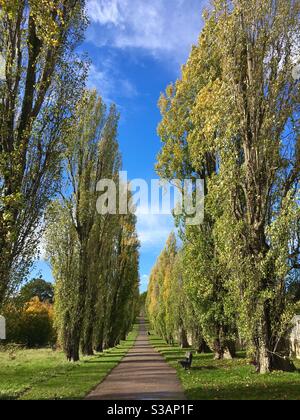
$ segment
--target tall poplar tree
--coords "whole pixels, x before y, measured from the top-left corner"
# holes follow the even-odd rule
[[[49,208],[47,237],[48,251],[56,282],[55,292],[56,323],[59,333],[59,338],[68,359],[76,362],[80,358],[80,346],[84,355],[92,355],[94,350],[101,351],[107,347],[112,347],[125,337],[131,327],[136,315],[134,309],[138,304],[138,267],[139,257],[135,215],[120,215],[117,211],[112,214],[99,214],[97,203],[99,197],[98,182],[102,180],[108,180],[114,183],[118,192],[121,161],[117,138],[117,131],[119,116],[113,104],[108,111],[102,100],[95,91],[86,91],[78,103],[76,115],[76,122],[69,131],[66,140],[65,165],[65,183],[60,200],[53,203]]]
[[[199,283],[199,308],[203,303],[203,283],[212,268],[217,268],[216,274],[220,275],[220,281],[213,299],[225,308],[224,315],[235,318],[241,336],[247,341],[249,354],[253,355],[258,372],[267,373],[274,369],[291,369],[284,343],[295,308],[288,292],[291,282],[298,281],[299,259],[299,185],[300,174],[299,135],[299,82],[295,76],[295,66],[299,63],[300,17],[300,3],[296,0],[214,0],[211,12],[206,14],[205,27],[200,37],[199,45],[193,49],[180,81],[170,88],[161,100],[163,119],[159,132],[164,144],[157,169],[165,176],[172,176],[175,170],[179,174],[194,173],[203,177],[206,184],[206,212],[205,221],[199,232],[209,226],[210,234],[207,243],[214,246],[212,255],[203,266],[203,275],[199,276],[195,266],[195,291]],[[208,251],[204,238],[203,247],[194,244],[192,250],[195,260],[206,262],[204,256]],[[213,283],[207,282],[210,291]]]
[[[227,313],[228,288],[226,284],[227,276],[226,264],[221,264],[214,235],[216,216],[212,211],[210,199],[211,181],[216,175],[218,170],[218,152],[205,138],[201,137],[202,115],[196,111],[200,93],[209,90],[213,84],[221,75],[219,50],[215,47],[216,22],[212,19],[208,19],[205,27],[200,37],[198,46],[194,47],[187,63],[183,68],[182,78],[168,87],[165,94],[161,95],[159,103],[163,119],[159,125],[158,132],[164,144],[158,158],[157,171],[162,178],[175,179],[204,179],[205,207],[204,224],[197,226],[185,226],[186,215],[178,219],[182,226],[183,256],[185,270],[184,281],[184,286],[189,297],[188,302],[193,308],[201,333],[205,338],[218,359],[222,359],[225,354],[235,354],[232,344],[236,330],[231,314]],[[210,101],[202,95],[201,100],[206,107],[205,100]],[[213,130],[213,120],[211,126]]]
[[[13,288],[25,277],[32,260],[35,255],[40,238],[41,220],[46,206],[56,190],[60,177],[62,145],[62,139],[68,126],[85,78],[85,67],[75,53],[75,48],[82,39],[86,24],[83,0],[0,0],[0,53],[5,65],[4,77],[0,81],[0,275],[0,305]]]

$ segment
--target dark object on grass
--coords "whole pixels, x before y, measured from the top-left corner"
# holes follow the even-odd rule
[[[273,371],[277,371],[290,372],[292,373],[296,371],[296,368],[293,362],[287,357],[283,357],[278,355],[274,353],[273,356]],[[256,370],[256,374],[260,372],[259,365],[256,360],[253,360],[249,363],[254,366]]]
[[[151,336],[151,334],[148,330],[148,336]]]
[[[193,359],[193,355],[192,352],[188,352],[187,354],[186,352],[186,356],[185,360],[179,361],[179,363],[185,370],[189,370],[192,366]]]

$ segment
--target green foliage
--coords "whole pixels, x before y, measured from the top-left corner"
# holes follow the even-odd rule
[[[0,307],[4,301],[20,284],[27,277],[32,261],[38,253],[38,246],[42,233],[44,211],[50,200],[57,191],[61,175],[61,160],[64,147],[63,140],[73,122],[74,110],[86,79],[86,66],[77,55],[75,50],[82,39],[87,22],[84,13],[84,1],[69,0],[61,2],[55,0],[27,1],[1,0],[0,39],[0,51],[6,63],[4,80],[0,80],[0,275]]]
[[[145,293],[140,294],[139,299],[139,314],[143,314],[143,316],[145,316],[146,310],[147,293],[148,292],[143,292]]]
[[[17,306],[13,303],[8,304],[4,309],[3,313],[6,319],[7,327],[7,343],[19,344],[29,348],[50,346],[54,344],[56,339],[53,324],[53,306],[49,303],[41,302],[38,297],[37,297],[27,302],[23,307]]]
[[[188,309],[186,305],[187,301],[183,286],[182,267],[182,256],[178,251],[175,234],[171,233],[165,248],[158,259],[156,264],[151,274],[146,303],[149,320],[154,329],[170,343],[174,342],[174,340],[178,340],[182,346],[187,346],[187,335],[186,326]]]
[[[210,225],[206,223],[200,229],[186,228],[186,236],[183,251],[183,258],[184,286],[189,304],[193,306],[193,311],[200,326],[203,337],[210,347],[215,353],[216,358],[221,359],[224,357],[224,353],[228,351],[237,339],[236,316],[232,303],[232,298],[227,285],[227,281],[229,275],[226,264],[221,263],[217,253],[216,246]],[[230,353],[233,357],[234,352]]]
[[[299,154],[299,83],[292,75],[295,64],[292,53],[300,39],[300,11],[298,2],[282,0],[273,1],[215,0],[211,11],[205,15],[205,27],[182,72],[182,78],[168,88],[159,101],[163,119],[158,130],[163,143],[157,166],[158,174],[167,179],[193,177],[204,179],[206,196],[204,224],[200,227],[185,227],[185,217],[181,218],[186,289],[203,333],[210,342],[216,336],[219,343],[233,339],[237,330],[255,359],[260,373],[282,368],[283,344],[296,306],[288,291],[291,283],[299,282],[299,181],[300,177]]]
[[[24,304],[32,300],[33,298],[38,297],[41,302],[47,302],[53,305],[54,301],[54,285],[40,278],[32,280],[22,287],[18,295],[17,300],[22,302]]]
[[[63,347],[69,360],[78,361],[80,344],[84,354],[88,355],[93,354],[94,349],[99,350],[114,346],[126,337],[137,315],[138,307],[138,288],[139,276],[138,272],[139,246],[135,225],[136,219],[134,215],[102,214],[97,212],[99,194],[97,194],[98,181],[106,179],[113,181],[119,186],[119,171],[121,167],[121,161],[117,139],[117,132],[119,116],[114,105],[107,111],[106,106],[96,92],[86,91],[77,104],[76,119],[66,138],[65,166],[66,170],[66,183],[62,191],[69,191],[68,195],[61,193],[62,199],[52,203],[48,210],[47,221],[47,248],[55,279],[55,322],[58,329],[59,342]]]

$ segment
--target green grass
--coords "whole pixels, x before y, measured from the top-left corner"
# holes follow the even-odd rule
[[[33,350],[19,350],[12,354],[5,352],[0,352],[0,400],[51,400],[64,399],[75,400],[82,399],[107,376],[110,371],[119,363],[133,345],[137,335],[137,326],[135,326],[133,332],[129,334],[128,339],[115,348],[106,351],[102,354],[98,354],[92,357],[83,358],[79,363],[73,364],[66,362],[64,354],[60,352],[56,352],[47,349]]]
[[[190,372],[185,371],[177,362],[183,359],[186,351],[176,346],[168,346],[165,341],[154,335],[153,334],[150,338],[152,344],[165,358],[168,363],[176,369],[188,399],[193,400],[300,400],[300,370],[294,373],[275,372],[267,375],[260,375],[256,374],[254,369],[245,358],[243,354],[239,354],[239,358],[231,361],[215,361],[212,354],[199,355],[194,354],[193,366]],[[295,361],[297,368],[300,369],[300,361]]]

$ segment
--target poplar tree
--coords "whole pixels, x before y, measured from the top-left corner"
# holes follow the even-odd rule
[[[109,180],[115,183],[117,192],[120,183],[119,174],[121,167],[121,159],[117,139],[117,131],[119,116],[113,104],[108,111],[102,100],[95,91],[86,91],[78,103],[76,113],[76,121],[66,136],[65,167],[65,183],[60,200],[53,203],[49,208],[47,237],[48,251],[56,282],[55,293],[56,324],[59,332],[59,338],[68,360],[77,362],[80,357],[80,346],[84,355],[92,355],[94,350],[101,351],[105,348],[114,346],[127,335],[137,314],[135,310],[138,304],[138,267],[139,257],[135,215],[109,214],[98,213],[97,201],[99,197],[98,182],[102,180]]]
[[[5,65],[4,76],[0,81],[0,271],[0,306],[8,294],[24,279],[36,254],[41,234],[42,218],[45,208],[56,190],[61,174],[62,139],[70,123],[74,108],[83,86],[86,73],[85,66],[74,52],[82,38],[86,25],[83,0],[0,0],[0,54]]]
[[[196,309],[210,302],[208,315],[216,304],[222,311],[222,318],[237,323],[239,334],[247,343],[248,350],[261,374],[276,369],[290,370],[294,368],[287,358],[285,341],[295,309],[293,299],[288,291],[292,282],[298,281],[299,261],[299,181],[300,177],[299,142],[299,82],[295,76],[295,65],[299,65],[300,5],[298,0],[215,0],[211,11],[205,14],[205,27],[183,71],[182,79],[169,88],[160,101],[163,117],[159,130],[164,146],[159,158],[158,172],[169,178],[177,172],[180,179],[187,175],[204,177],[206,187],[206,212],[204,224],[198,232],[192,228],[192,236],[187,229],[184,236],[189,240],[196,236],[197,240],[186,248],[192,252],[189,256],[189,277],[194,283],[194,289],[200,292]],[[203,232],[209,232],[209,236],[203,236]]]
[[[198,112],[202,117],[202,136],[214,143],[220,157],[220,170],[214,185],[214,197],[224,211],[216,226],[221,259],[228,264],[231,271],[230,287],[238,312],[238,322],[241,335],[247,339],[249,348],[253,353],[258,372],[265,373],[278,369],[288,370],[293,368],[286,358],[284,342],[293,313],[293,308],[287,294],[291,272],[298,268],[299,254],[298,232],[299,222],[299,110],[299,83],[293,76],[295,63],[294,50],[299,45],[300,15],[300,5],[298,1],[278,1],[252,1],[216,2],[215,18],[218,23],[216,46],[220,52],[222,76],[204,95],[210,99],[205,110],[199,96]]]
[[[210,203],[211,181],[216,175],[218,170],[218,152],[198,134],[202,125],[201,115],[196,109],[200,93],[210,89],[211,85],[220,77],[221,73],[219,53],[214,44],[214,39],[216,31],[216,23],[213,19],[209,19],[199,39],[199,45],[193,48],[189,59],[182,72],[182,79],[167,88],[165,94],[161,95],[159,103],[163,119],[157,129],[163,143],[163,147],[159,155],[157,166],[157,171],[162,178],[186,180],[202,178],[204,182],[205,206],[204,223],[200,226],[186,226],[186,218],[184,214],[178,221],[182,225],[183,257],[185,270],[184,283],[189,303],[193,308],[198,324],[198,329],[205,338],[214,352],[216,358],[221,359],[226,355],[234,355],[233,343],[236,330],[234,321],[226,303],[228,296],[226,264],[221,264],[214,235],[214,229],[216,218],[212,211],[214,203]],[[201,97],[204,107],[205,101],[210,99]]]
[[[150,281],[147,296],[147,310],[150,321],[153,327],[168,343],[172,344],[177,340],[182,347],[189,347],[186,324],[187,316],[187,301],[184,289],[183,278],[182,256],[178,249],[176,236],[173,232],[169,237],[164,250],[159,257],[153,270],[150,277]]]

